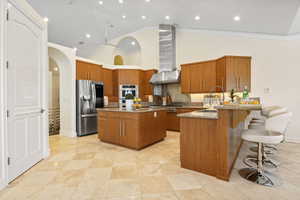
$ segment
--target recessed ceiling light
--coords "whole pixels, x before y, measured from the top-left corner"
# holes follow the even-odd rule
[[[141,15],[141,17],[144,21],[147,17],[143,15],[142,17]]]
[[[86,34],[86,38],[90,38],[92,36],[90,34]]]
[[[122,18],[125,19],[126,19],[126,15],[123,15]]]
[[[101,1],[97,2],[101,5],[103,5],[103,1]]]
[[[135,40],[134,42],[133,40],[131,43],[132,46],[135,46],[136,44]]]
[[[240,16],[235,16],[233,19],[236,21],[240,21]]]
[[[145,0],[146,2],[150,2],[152,0]]]
[[[166,21],[167,20],[170,20],[170,16],[165,16]]]
[[[200,20],[200,16],[195,16],[195,20],[197,21]]]
[[[124,3],[124,0],[118,0],[119,3],[122,4]]]
[[[48,22],[50,20],[46,17],[42,20],[44,20],[44,22]]]

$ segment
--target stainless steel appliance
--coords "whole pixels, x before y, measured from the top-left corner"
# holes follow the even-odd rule
[[[122,108],[126,107],[126,100],[125,98],[128,93],[131,93],[134,97],[138,98],[139,96],[139,89],[138,85],[120,85],[119,90],[119,107],[123,107]]]
[[[102,82],[96,82],[88,80],[77,80],[76,83],[76,126],[77,136],[82,136],[97,133],[97,113],[96,108],[103,108],[104,106],[104,86]]]
[[[162,24],[160,25],[159,26],[159,72],[153,75],[150,81],[151,84],[158,85],[164,84],[179,83],[180,81],[180,70],[177,69],[176,62],[176,28],[174,25]]]

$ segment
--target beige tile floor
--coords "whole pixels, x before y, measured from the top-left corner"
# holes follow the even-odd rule
[[[246,181],[239,177],[237,170],[243,166],[241,160],[248,152],[247,143],[243,148],[232,174],[230,182],[225,182],[209,176],[180,168],[179,155],[179,133],[169,131],[166,140],[149,147],[141,151],[136,151],[100,142],[95,135],[79,138],[68,138],[57,136],[50,136],[51,156],[39,163],[0,192],[0,200],[21,200],[25,199],[36,200],[54,200],[58,199],[65,200],[176,200],[261,200],[300,200],[300,145],[288,143],[280,145],[278,158],[281,162],[281,167],[275,172],[283,179],[283,185],[277,188],[271,188],[259,186]]]

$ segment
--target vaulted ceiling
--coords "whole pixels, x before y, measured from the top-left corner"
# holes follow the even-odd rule
[[[99,45],[104,43],[105,33],[105,28],[107,23],[111,24],[115,27],[108,29],[109,40],[110,39],[135,31],[145,27],[156,26],[161,23],[177,24],[179,28],[197,29],[214,30],[281,35],[295,34],[300,32],[300,0],[125,0],[121,3],[117,0],[26,0],[43,16],[49,18],[49,41],[72,47],[80,47],[78,43],[83,42],[87,45]],[[234,20],[234,16],[240,16],[239,21]],[[86,33],[92,35],[88,40]],[[168,21],[165,16],[170,16]],[[142,16],[145,16],[143,20]]]

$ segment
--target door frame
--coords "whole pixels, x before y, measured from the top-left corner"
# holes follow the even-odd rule
[[[25,1],[13,0],[0,0],[0,24],[1,28],[0,35],[0,44],[4,44],[0,46],[0,60],[1,64],[0,73],[0,135],[0,190],[8,185],[8,165],[7,161],[8,155],[7,119],[6,115],[7,105],[7,71],[6,67],[7,55],[6,56],[7,48],[7,35],[6,6],[8,2],[16,7],[20,11],[29,19],[39,26],[42,31],[43,44],[42,61],[42,86],[43,90],[42,94],[42,107],[46,110],[42,117],[42,131],[43,129],[42,140],[43,158],[49,157],[49,153],[48,124],[48,61],[48,44],[47,25],[44,21],[42,17]]]

